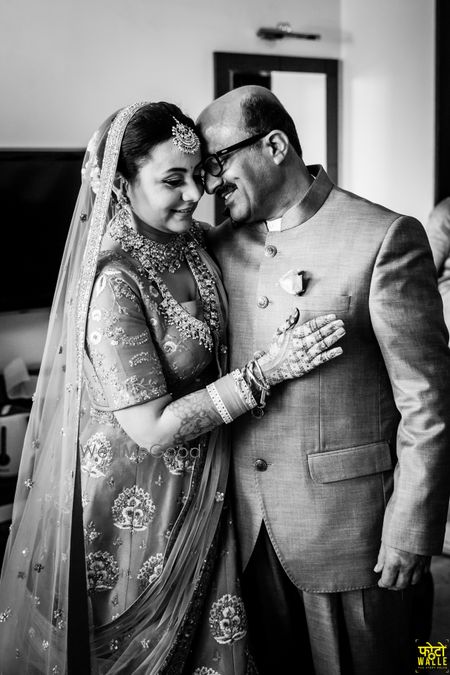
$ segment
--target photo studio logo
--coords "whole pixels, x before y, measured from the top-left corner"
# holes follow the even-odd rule
[[[445,673],[450,673],[448,662],[447,651],[449,643],[449,639],[445,639],[445,644],[439,641],[436,645],[432,645],[430,642],[426,642],[425,645],[418,644],[418,640],[416,640],[417,652],[417,665],[414,673],[437,671]]]

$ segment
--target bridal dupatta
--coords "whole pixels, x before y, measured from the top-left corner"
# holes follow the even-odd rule
[[[83,163],[82,182],[64,253],[51,312],[48,334],[33,406],[24,445],[13,512],[12,524],[0,582],[0,675],[63,674],[68,671],[69,573],[73,553],[71,544],[74,516],[82,508],[75,487],[79,438],[79,423],[84,391],[83,368],[87,318],[103,233],[114,212],[112,195],[122,137],[129,120],[144,103],[137,103],[122,110],[105,121],[90,141]],[[216,497],[225,493],[228,473],[229,454],[223,430],[219,429],[210,435],[208,449],[194,497],[164,564],[162,573],[119,618],[96,630],[90,625],[91,673],[181,673],[185,656],[191,644],[214,561],[224,502]],[[204,262],[217,279],[217,271],[207,255],[202,253]],[[218,284],[219,303],[225,307],[225,298]],[[98,156],[98,148],[106,142],[102,161]]]

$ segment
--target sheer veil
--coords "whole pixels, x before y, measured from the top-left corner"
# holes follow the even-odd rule
[[[136,103],[109,117],[94,134],[87,148],[82,167],[82,182],[63,256],[51,313],[48,334],[36,392],[22,455],[10,534],[0,582],[0,675],[64,675],[68,669],[69,579],[72,529],[77,533],[74,516],[81,510],[81,498],[75,492],[79,432],[87,406],[83,376],[85,333],[90,300],[103,234],[116,209],[116,170],[123,135],[130,118],[146,103]],[[182,672],[183,662],[196,627],[195,612],[199,612],[198,598],[205,594],[209,572],[212,568],[228,475],[229,459],[224,431],[220,428],[209,435],[207,452],[192,493],[192,500],[172,546],[166,553],[162,572],[157,580],[145,589],[131,607],[110,623],[95,629],[90,624],[91,672],[101,674],[128,673],[152,675]],[[216,283],[217,306],[222,308],[220,340],[223,345],[226,299],[221,284]],[[199,248],[198,253],[214,278],[218,280],[218,270],[205,252]],[[216,343],[216,355],[220,373],[226,357]],[[77,557],[84,560],[84,552],[80,550]]]
[[[86,319],[100,246],[105,227],[111,216],[111,198],[122,137],[128,121],[144,103],[137,103],[108,118],[92,137],[83,160],[82,181],[63,256],[52,307],[47,338],[20,466],[10,535],[4,561],[0,586],[0,673],[7,675],[31,673],[66,673],[69,568],[74,486],[77,452],[79,419],[82,412],[82,369]],[[99,163],[98,150],[106,140],[103,162]]]

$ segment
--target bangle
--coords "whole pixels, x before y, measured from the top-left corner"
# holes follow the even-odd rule
[[[252,360],[247,363],[243,370],[243,377],[248,384],[248,379],[255,388],[259,396],[259,401],[252,411],[252,415],[258,418],[262,417],[264,414],[264,409],[266,405],[266,397],[270,392],[270,386],[265,378],[259,365],[253,358]],[[258,371],[258,377],[254,371],[255,367]]]
[[[237,392],[241,397],[248,410],[250,410],[258,405],[253,395],[250,387],[245,380],[240,370],[236,369],[230,373],[235,383]]]
[[[260,380],[264,388],[268,391],[270,390],[270,386],[262,370],[258,359],[253,359],[253,362],[257,369]]]
[[[206,389],[217,411],[226,425],[230,423],[234,420],[231,416],[217,390],[215,383],[212,383],[208,385],[207,384]]]

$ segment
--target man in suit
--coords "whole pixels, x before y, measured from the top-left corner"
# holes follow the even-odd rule
[[[205,189],[222,197],[231,218],[210,234],[210,245],[221,266],[230,302],[230,367],[241,365],[250,347],[269,341],[275,329],[296,306],[303,321],[329,311],[345,321],[344,355],[301,380],[289,382],[273,391],[261,419],[249,414],[234,426],[232,441],[237,522],[243,565],[243,588],[255,658],[261,674],[300,673],[322,675],[397,675],[414,671],[415,641],[426,639],[426,627],[414,623],[416,603],[432,596],[427,582],[430,556],[441,552],[450,483],[450,355],[431,253],[424,230],[415,219],[400,215],[336,187],[321,166],[305,166],[293,121],[275,96],[264,87],[246,86],[223,95],[203,111],[198,119],[204,142]]]

